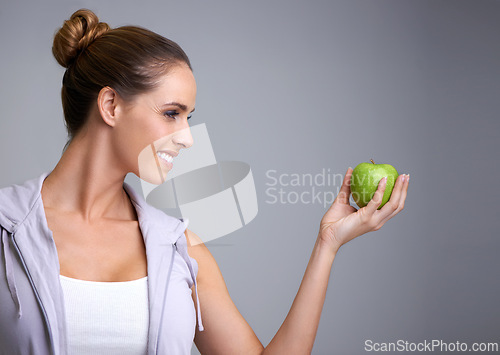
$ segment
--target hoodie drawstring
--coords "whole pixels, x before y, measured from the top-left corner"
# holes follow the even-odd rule
[[[13,265],[11,257],[9,242],[8,237],[8,232],[3,228],[1,229],[2,237],[2,241],[4,254],[5,266],[6,273],[9,291],[14,302],[15,303],[18,315],[18,319],[22,317],[22,313],[21,306],[17,290],[14,273]]]

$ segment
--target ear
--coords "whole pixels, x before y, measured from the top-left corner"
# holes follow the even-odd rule
[[[97,100],[98,109],[101,117],[106,124],[112,127],[114,127],[117,121],[117,113],[118,95],[115,90],[109,87],[105,87],[100,90]]]

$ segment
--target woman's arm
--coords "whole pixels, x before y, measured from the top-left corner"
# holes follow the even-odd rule
[[[230,297],[223,278],[215,261],[205,245],[193,241],[198,237],[188,229],[188,239],[191,238],[191,244],[198,244],[189,249],[189,255],[197,260],[199,267],[199,271],[197,279],[202,318],[205,330],[200,333],[196,327],[195,343],[201,354],[265,354],[269,353],[300,354],[310,353],[315,337],[325,297],[327,285],[334,256],[317,241],[314,248],[299,290],[288,315],[276,335],[265,350],[263,346],[249,325],[237,309]],[[193,301],[196,301],[193,287]]]
[[[310,354],[312,350],[318,327],[324,302],[331,269],[335,254],[330,251],[318,238],[315,244],[308,264],[299,289],[288,314],[275,336],[264,350],[262,354]]]
[[[265,349],[260,342],[251,328],[238,311],[229,296],[224,281],[215,261],[206,247],[201,244],[189,248],[189,254],[197,260],[199,265],[198,288],[205,332],[196,331],[195,342],[201,354],[309,354],[312,350],[326,294],[332,263],[340,246],[358,236],[381,228],[384,223],[403,209],[408,186],[408,182],[403,175],[398,178],[389,202],[381,210],[376,209],[381,203],[386,181],[380,181],[378,190],[370,203],[358,211],[349,204],[350,189],[349,185],[352,169],[348,169],[338,196],[321,221],[319,233],[298,292],[287,316],[275,336]],[[194,233],[188,232],[188,238],[197,238]]]
[[[351,171],[350,167],[346,174],[340,191],[336,199],[323,218],[320,225],[320,231],[298,292],[289,312],[285,320],[275,336],[265,349],[263,354],[310,354],[313,347],[326,294],[331,268],[336,254],[341,246],[356,237],[371,231],[380,229],[384,223],[403,209],[408,187],[408,182],[403,174],[397,180],[389,201],[382,209],[376,210],[381,203],[385,187],[385,181],[381,181],[377,191],[368,205],[358,211],[349,204]]]
[[[215,354],[246,354],[253,355],[261,354],[264,348],[252,329],[237,309],[230,296],[222,275],[216,262],[211,253],[198,236],[191,231],[187,229],[188,243],[188,254],[198,262],[198,271],[197,280],[202,320],[205,331],[200,332],[197,326],[194,341],[200,353],[204,355]],[[193,285],[192,290],[193,303],[196,302]]]

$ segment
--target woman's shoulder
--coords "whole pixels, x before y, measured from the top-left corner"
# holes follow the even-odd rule
[[[217,264],[215,259],[201,238],[197,234],[187,228],[185,232],[188,246],[188,253],[190,257],[195,259],[198,264],[198,272],[197,279],[198,283],[202,283],[206,280],[214,279],[212,278],[215,277],[221,276],[220,270]]]

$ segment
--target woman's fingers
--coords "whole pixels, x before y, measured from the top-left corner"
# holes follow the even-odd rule
[[[397,203],[397,208],[390,214],[382,219],[376,228],[377,229],[378,229],[384,225],[384,223],[399,213],[404,207],[406,199],[406,196],[408,192],[408,187],[410,179],[411,178],[407,175],[406,174],[404,181],[401,185],[399,191],[400,189],[400,194],[397,194],[399,195],[395,197],[395,203]],[[385,207],[385,206],[381,208],[382,211]],[[391,194],[391,201],[393,197]]]
[[[332,232],[336,239],[341,245],[346,243],[357,236],[380,229],[384,224],[388,220],[401,211],[404,207],[406,197],[409,183],[404,173],[398,177],[388,202],[379,210],[378,209],[382,201],[387,182],[387,177],[380,180],[376,191],[373,197],[367,205],[354,213],[350,213],[347,217],[330,224]]]
[[[401,196],[404,185],[405,178],[406,174],[401,174],[403,175],[398,176],[389,200],[381,209],[382,212],[386,212],[386,210],[390,211],[391,213],[399,207],[400,198]]]
[[[384,193],[386,187],[387,177],[383,177],[379,182],[378,187],[374,195],[367,205],[367,206],[363,207],[366,209],[366,215],[371,217],[380,205],[382,201]]]

